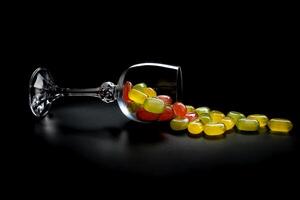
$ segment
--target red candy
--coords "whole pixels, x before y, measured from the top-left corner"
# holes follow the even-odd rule
[[[163,101],[165,101],[163,102],[167,105],[171,105],[172,103],[172,98],[170,96],[164,95],[160,95],[156,97],[160,99]]]
[[[159,115],[160,114],[151,113],[147,111],[142,107],[138,109],[136,113],[137,119],[138,119],[142,121],[156,121],[158,119]]]
[[[129,91],[132,89],[132,83],[128,81],[126,81],[126,82],[123,86],[123,100],[127,103],[131,102],[131,101],[128,96]]]
[[[173,110],[171,106],[166,106],[164,112],[160,114],[159,119],[158,117],[158,121],[169,121],[174,118],[174,114]]]
[[[187,109],[185,105],[184,104],[180,102],[177,102],[173,104],[173,110],[176,116],[185,117],[186,113],[187,113]]]
[[[191,113],[186,113],[185,117],[189,119],[189,122],[196,120],[198,116],[197,115],[196,113],[190,112]]]

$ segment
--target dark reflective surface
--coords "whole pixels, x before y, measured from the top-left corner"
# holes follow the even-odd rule
[[[127,175],[142,176],[174,177],[181,176],[189,177],[200,176],[234,175],[239,176],[258,175],[262,174],[267,175],[284,171],[289,174],[289,169],[297,168],[297,147],[299,140],[294,133],[290,136],[274,135],[265,130],[254,133],[244,133],[233,131],[229,132],[222,138],[192,137],[184,132],[174,132],[169,129],[168,124],[144,124],[128,121],[118,108],[116,104],[108,105],[92,101],[87,104],[75,104],[59,106],[53,109],[53,114],[35,123],[33,127],[33,137],[48,151],[63,149],[60,153],[67,154],[50,161],[59,163],[60,159],[67,159],[74,156],[84,160],[73,168],[80,170],[82,166],[89,169],[102,174],[108,172],[114,175],[127,176]],[[36,148],[34,154],[40,155],[40,149]],[[63,164],[69,163],[64,160]]]
[[[32,12],[22,7],[26,14],[16,18],[19,23],[7,22],[11,27],[2,29],[12,33],[4,46],[2,61],[2,100],[7,101],[2,107],[8,113],[2,113],[1,143],[5,147],[3,152],[8,161],[4,160],[1,164],[9,169],[1,171],[9,178],[3,180],[5,186],[9,185],[13,186],[9,195],[16,194],[24,196],[19,187],[35,194],[39,191],[32,183],[46,190],[39,198],[55,192],[60,182],[62,191],[68,186],[63,180],[78,185],[79,189],[71,188],[67,195],[82,191],[82,186],[94,184],[97,197],[101,198],[106,189],[99,184],[107,185],[109,180],[113,182],[109,196],[116,194],[124,195],[120,190],[125,185],[130,196],[146,197],[154,193],[160,188],[167,193],[166,200],[172,194],[178,196],[176,192],[182,191],[185,200],[189,194],[193,194],[198,198],[205,198],[204,193],[210,198],[216,194],[244,197],[263,190],[269,197],[281,191],[285,198],[295,190],[291,186],[298,186],[299,174],[299,98],[299,74],[296,67],[299,62],[296,43],[298,38],[295,13],[287,9],[289,14],[285,15],[284,6],[280,5],[280,9],[269,9],[270,6],[256,6],[259,11],[244,12],[243,8],[238,14],[222,8],[227,14],[202,13],[197,6],[194,11],[184,13],[190,9],[162,9],[162,13],[156,12],[160,6],[153,4],[155,8],[145,12],[149,4],[141,9],[132,6],[133,10],[124,9],[124,15],[114,6],[108,13],[100,11],[97,5],[94,12],[87,11],[89,15],[81,14],[84,9],[60,8],[60,14],[51,9],[47,15],[47,6],[42,9],[36,9]],[[181,66],[183,71],[184,89],[184,103],[196,106],[208,106],[226,113],[231,110],[241,111],[245,114],[262,113],[272,117],[284,117],[292,120],[295,126],[292,137],[262,134],[248,135],[233,133],[217,140],[189,137],[184,134],[174,134],[166,129],[155,131],[153,135],[143,134],[147,129],[139,129],[135,125],[119,119],[122,124],[113,119],[107,124],[100,124],[96,117],[104,117],[97,110],[102,110],[95,104],[83,107],[82,103],[97,103],[83,98],[74,108],[65,102],[62,107],[53,106],[56,111],[49,120],[36,121],[30,112],[28,105],[28,79],[37,66],[33,63],[47,63],[59,86],[76,88],[95,87],[108,80],[116,83],[121,72],[132,65],[141,62],[157,62]],[[161,181],[154,181],[146,187],[140,181],[134,182],[146,191],[141,195],[137,194],[139,190],[132,186],[134,175],[141,177],[146,183],[154,173],[169,179],[172,174],[175,178],[170,181],[174,187],[166,189],[167,184],[158,185]],[[214,191],[208,192],[198,185],[206,185]],[[176,177],[189,177],[188,181],[180,180]],[[116,180],[116,176],[124,177],[124,181]],[[74,10],[73,17],[65,11]],[[221,192],[222,186],[227,186],[228,190]],[[282,190],[282,186],[286,186],[289,190]],[[32,19],[26,19],[31,12]],[[284,182],[277,179],[284,176]],[[89,186],[86,196],[92,190]],[[155,194],[155,199],[163,197]],[[115,113],[116,118],[122,116]],[[234,177],[242,177],[238,181]],[[63,118],[67,114],[69,118]]]

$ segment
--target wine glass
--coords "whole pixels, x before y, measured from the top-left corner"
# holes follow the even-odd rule
[[[92,88],[74,89],[76,88],[62,88],[56,85],[49,71],[45,68],[37,68],[33,73],[30,79],[29,86],[29,105],[33,115],[40,118],[47,115],[54,101],[62,97],[73,96],[87,96],[99,98],[104,102],[109,103],[113,102],[117,100],[119,106],[123,114],[127,117],[132,120],[141,122],[142,120],[137,117],[136,109],[143,106],[128,99],[128,85],[131,88],[136,85],[143,85],[154,90],[156,94],[165,95],[174,101],[179,101],[182,97],[182,73],[180,67],[157,63],[140,63],[130,67],[121,74],[117,84],[110,82],[103,82],[100,87]]]

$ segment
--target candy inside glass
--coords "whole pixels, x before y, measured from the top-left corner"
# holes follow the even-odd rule
[[[124,98],[124,88],[127,82],[131,82],[133,85],[141,83],[146,83],[148,87],[152,87],[158,95],[166,95],[172,98],[173,102],[181,100],[182,96],[182,73],[180,67],[156,63],[140,63],[142,64],[137,64],[130,67],[121,74],[117,84],[110,82],[104,82],[100,87],[79,89],[71,88],[62,88],[56,85],[49,71],[45,68],[39,68],[34,71],[31,77],[29,85],[29,105],[33,114],[37,117],[43,117],[47,115],[54,101],[62,97],[69,96],[87,96],[99,98],[104,102],[109,103],[113,102],[117,100],[119,107],[125,116],[132,120],[141,122],[142,120],[138,119],[136,114],[133,110],[131,105]]]

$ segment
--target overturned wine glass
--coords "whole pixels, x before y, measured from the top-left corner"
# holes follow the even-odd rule
[[[33,115],[40,118],[46,116],[49,112],[54,101],[62,97],[73,96],[87,96],[99,98],[104,102],[109,103],[113,102],[117,100],[119,106],[123,114],[131,120],[142,122],[144,117],[140,118],[137,113],[137,109],[143,109],[143,105],[147,100],[149,109],[154,109],[154,114],[157,114],[157,109],[155,104],[155,100],[161,95],[161,99],[166,103],[170,100],[175,101],[181,100],[182,96],[182,74],[181,67],[157,63],[140,63],[130,67],[121,74],[117,84],[110,82],[103,82],[100,87],[92,88],[84,88],[80,89],[70,88],[62,88],[56,85],[49,71],[45,68],[39,68],[34,71],[30,79],[29,86],[29,105]]]

